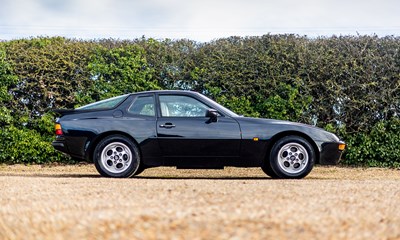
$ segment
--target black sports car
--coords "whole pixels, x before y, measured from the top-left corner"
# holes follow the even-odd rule
[[[324,130],[308,125],[279,120],[252,118],[240,116],[210,99],[198,93],[190,91],[149,91],[124,95],[90,104],[73,110],[55,110],[59,115],[55,126],[57,138],[52,144],[54,148],[69,155],[74,158],[92,160],[100,174],[107,177],[130,177],[138,174],[147,168],[161,166],[175,166],[179,168],[202,168],[221,169],[225,166],[246,167],[261,167],[266,174],[274,178],[302,178],[309,174],[315,164],[337,164],[346,145],[337,136]]]

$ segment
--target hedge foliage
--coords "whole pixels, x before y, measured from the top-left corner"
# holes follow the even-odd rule
[[[343,162],[350,165],[399,167],[400,130],[400,38],[391,36],[380,38],[376,36],[349,36],[312,39],[295,35],[266,35],[259,37],[231,37],[204,43],[187,40],[158,40],[142,38],[129,41],[109,39],[86,41],[57,37],[51,38],[43,37],[0,42],[0,136],[0,162],[11,163],[40,163],[71,160],[52,150],[50,143],[53,138],[53,117],[51,108],[72,108],[102,99],[130,92],[158,89],[185,89],[196,90],[209,96],[240,114],[248,116],[283,119],[315,125],[336,133],[349,144]]]

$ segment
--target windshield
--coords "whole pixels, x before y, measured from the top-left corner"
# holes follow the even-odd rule
[[[126,94],[126,95],[119,96],[107,99],[93,103],[77,108],[77,110],[86,110],[105,109],[111,109],[115,107],[119,104],[124,100],[126,99],[126,97],[130,94]]]
[[[211,99],[206,96],[202,95],[199,95],[207,99],[215,104],[226,113],[232,117],[239,117],[239,115],[227,108],[223,106]]]

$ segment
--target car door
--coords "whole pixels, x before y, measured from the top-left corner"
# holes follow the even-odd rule
[[[207,110],[211,108],[195,97],[186,95],[172,94],[166,94],[164,95],[159,95],[159,117],[157,121],[157,134],[161,150],[166,157],[239,157],[241,136],[238,122],[230,117],[219,114],[217,122],[210,121],[210,118],[205,117]]]
[[[128,106],[123,118],[120,123],[124,124],[127,133],[132,136],[139,145],[144,160],[147,165],[160,165],[161,161],[159,160],[162,155],[156,134],[156,109],[155,98],[154,94],[144,94],[136,96],[133,100]]]

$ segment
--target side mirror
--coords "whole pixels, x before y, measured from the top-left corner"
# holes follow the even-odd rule
[[[217,122],[218,120],[218,111],[214,109],[208,109],[206,112],[206,117],[210,118],[210,122]]]

